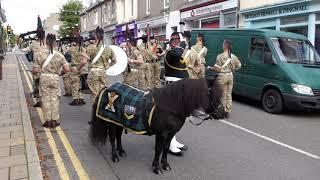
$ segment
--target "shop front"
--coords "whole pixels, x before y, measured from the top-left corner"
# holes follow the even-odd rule
[[[139,37],[140,37],[145,34],[147,34],[147,28],[149,24],[149,29],[150,33],[154,35],[156,40],[158,43],[162,43],[166,41],[166,29],[167,21],[165,17],[163,16],[158,17],[152,18],[137,22],[138,33]]]
[[[104,44],[108,46],[112,44],[112,35],[114,34],[115,30],[116,30],[115,25],[110,25],[108,26],[103,28],[104,30]]]
[[[117,45],[121,44],[121,43],[126,41],[126,30],[127,24],[128,24],[128,27],[130,31],[130,36],[137,39],[138,35],[137,25],[135,21],[134,21],[126,24],[117,25],[115,30],[117,34],[116,43]]]
[[[181,21],[185,22],[185,29],[202,28],[235,28],[237,25],[237,17],[236,12],[238,5],[238,0],[216,0],[188,7],[184,7],[184,8],[180,10],[181,14]]]
[[[243,23],[243,27],[252,28],[258,28],[278,30],[296,33],[306,36],[310,41],[316,48],[320,54],[320,2],[316,0],[292,0],[281,3],[273,4],[266,6],[249,9],[240,10],[240,13],[244,22]]]

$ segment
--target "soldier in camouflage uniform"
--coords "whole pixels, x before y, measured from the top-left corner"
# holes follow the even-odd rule
[[[233,54],[231,54],[231,43],[229,40],[225,40],[223,44],[223,48],[224,52],[223,53],[218,55],[214,67],[210,67],[210,69],[218,73],[218,76],[216,80],[218,87],[222,88],[223,94],[221,98],[221,101],[227,114],[228,114],[226,118],[228,118],[231,111],[232,101],[233,78],[233,72],[241,68],[241,63],[237,57]]]
[[[97,29],[96,32],[96,38],[97,40],[95,44],[90,44],[87,49],[87,54],[89,57],[89,64],[90,68],[88,77],[87,82],[92,94],[92,104],[94,104],[97,97],[100,91],[108,85],[107,82],[106,70],[110,67],[116,63],[115,56],[111,48],[103,46],[102,41],[103,35],[103,31]],[[93,62],[101,48],[105,48],[104,49],[100,57],[96,57],[98,58],[96,62]]]
[[[65,94],[63,96],[69,97],[72,96],[71,85],[71,83],[70,72],[66,72],[68,73],[62,74],[62,75],[64,86]],[[65,54],[65,57],[68,63],[71,63],[71,59],[72,58],[68,59],[69,58],[67,54]],[[66,47],[62,50],[65,52],[69,51],[68,50]]]
[[[40,78],[40,87],[41,97],[43,104],[43,111],[45,120],[44,127],[49,128],[54,128],[60,125],[59,120],[59,88],[59,76],[62,67],[63,69],[63,73],[69,71],[69,65],[63,55],[58,52],[52,50],[55,45],[55,35],[49,34],[48,33],[46,41],[47,47],[46,49],[39,49],[35,55],[35,62],[33,68],[33,73],[41,73]],[[52,58],[47,58],[52,55]]]
[[[33,73],[34,89],[34,97],[36,98],[36,102],[38,102],[33,106],[36,107],[42,107],[42,104],[39,89],[40,73]],[[45,47],[44,46],[40,46],[40,42],[37,41],[30,44],[29,48],[33,53],[33,60],[36,58],[34,57],[38,55],[37,54],[45,49]],[[34,63],[36,61],[33,61],[33,62]]]
[[[188,67],[189,77],[192,79],[197,79],[204,78],[205,74],[205,66],[206,60],[205,62],[205,57],[207,54],[208,49],[204,46],[205,42],[204,35],[200,34],[199,34],[197,38],[197,40],[196,45],[192,46],[190,52],[188,59]]]
[[[136,84],[138,80],[138,75],[141,65],[144,64],[144,61],[142,56],[140,52],[137,47],[137,41],[134,39],[129,39],[128,43],[127,41],[128,55],[128,61],[129,65],[127,69],[124,73],[123,75],[124,77],[124,83],[125,83],[134,87],[137,87],[138,89],[140,84],[141,86],[141,81],[139,84],[138,82],[138,88],[137,86]]]
[[[150,42],[147,42],[147,38],[148,37],[144,36],[142,37],[143,43],[138,48],[145,62],[145,63],[140,66],[140,70],[138,74],[139,88],[145,91],[148,91],[154,88],[158,88],[161,86],[161,82],[160,78],[161,70],[160,65],[159,58],[157,55],[157,45],[155,42],[154,36],[150,36]]]
[[[78,39],[77,43],[73,43],[73,46],[69,48],[68,52],[70,53],[72,58],[71,65],[70,77],[71,81],[71,91],[73,99],[74,100],[70,103],[69,104],[73,106],[75,106],[84,105],[85,103],[83,97],[83,95],[80,90],[80,77],[82,68],[84,67],[87,62],[87,58],[85,54],[80,51],[79,50],[80,42]]]

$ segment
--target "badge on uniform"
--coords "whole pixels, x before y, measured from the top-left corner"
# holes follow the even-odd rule
[[[111,111],[111,112],[115,112],[115,109],[114,104],[115,100],[120,96],[118,95],[114,92],[108,92],[108,97],[109,101],[105,109]]]
[[[136,107],[131,106],[127,105],[125,105],[124,110],[124,116],[127,117],[125,118],[129,120],[133,118],[134,118],[134,117],[136,113]]]

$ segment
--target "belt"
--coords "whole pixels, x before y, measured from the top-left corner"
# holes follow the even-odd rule
[[[90,71],[99,71],[104,69],[98,68],[91,68]]]
[[[167,76],[166,78],[165,76],[165,81],[173,82],[181,80],[181,78],[173,77],[171,77]]]
[[[41,73],[41,75],[50,76],[58,76],[59,78],[59,75],[57,74],[45,73]]]
[[[219,74],[230,74],[231,73],[232,75],[232,72],[219,72]]]

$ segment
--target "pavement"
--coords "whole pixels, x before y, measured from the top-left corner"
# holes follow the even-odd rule
[[[0,175],[1,179],[7,179],[11,180],[20,179],[42,180],[42,176],[35,140],[28,111],[23,87],[17,61],[16,56],[8,53],[3,62],[3,78],[0,82],[0,159]]]
[[[200,126],[195,126],[187,121],[182,129],[177,135],[178,140],[189,146],[189,150],[181,157],[168,156],[168,160],[173,170],[160,176],[152,174],[151,165],[154,154],[154,137],[129,134],[123,136],[123,144],[128,156],[120,159],[120,163],[113,163],[111,160],[109,143],[104,147],[93,145],[88,137],[88,122],[91,114],[90,95],[85,95],[86,106],[74,107],[68,105],[72,98],[61,97],[60,109],[62,126],[56,130],[46,130],[41,127],[41,109],[31,107],[34,101],[30,94],[32,87],[30,83],[30,73],[26,70],[31,69],[31,64],[27,62],[23,56],[18,55],[26,98],[38,148],[41,159],[40,163],[45,179],[60,179],[135,180],[161,180],[165,179],[176,180],[210,180],[214,179],[221,180],[297,180],[320,180],[320,174],[320,112],[287,112],[281,115],[274,115],[264,112],[258,103],[247,100],[243,98],[235,97],[231,119],[223,121],[206,121]],[[121,79],[120,78],[109,79],[110,84]],[[197,119],[192,119],[197,123]]]

